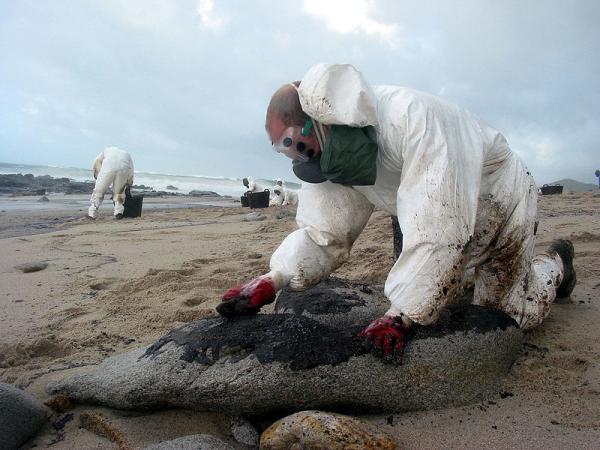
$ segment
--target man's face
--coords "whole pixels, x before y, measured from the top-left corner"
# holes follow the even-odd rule
[[[321,149],[315,135],[314,129],[313,128],[308,136],[302,136],[301,133],[302,127],[296,126],[290,127],[277,118],[273,118],[267,126],[267,131],[271,140],[272,144],[280,142],[284,138],[288,137],[292,139],[292,144],[291,146],[293,150],[310,158],[318,157],[321,153]]]

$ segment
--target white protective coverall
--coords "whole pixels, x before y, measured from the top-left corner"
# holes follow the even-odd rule
[[[296,191],[292,189],[287,188],[283,179],[282,178],[278,178],[275,185],[273,188],[274,197],[271,199],[270,206],[286,206],[291,205],[295,206],[298,202],[298,196]],[[276,191],[280,191],[280,195],[277,194]]]
[[[248,187],[247,191],[254,192],[263,192],[267,187],[261,184],[256,182],[253,177],[249,176],[247,177],[246,177],[248,181]]]
[[[114,215],[122,214],[124,209],[123,203],[125,198],[124,193],[126,185],[132,186],[133,182],[134,171],[132,159],[129,153],[116,147],[108,147],[98,155],[93,164],[93,172],[96,179],[94,190],[91,197],[88,215],[93,218],[97,218],[97,211],[101,204],[108,188],[112,185],[114,208]]]
[[[563,264],[559,256],[544,254],[534,258],[534,232],[537,204],[537,190],[532,177],[522,162],[510,149],[503,135],[466,111],[440,98],[403,87],[368,85],[360,72],[350,65],[331,65],[319,64],[311,68],[302,80],[298,92],[303,111],[320,123],[359,127],[374,126],[378,140],[377,175],[375,185],[349,187],[327,181],[319,184],[303,183],[299,195],[297,222],[299,229],[289,234],[272,256],[270,263],[271,275],[281,285],[300,290],[310,287],[336,269],[348,257],[352,244],[364,228],[375,206],[397,217],[404,237],[402,253],[389,273],[385,285],[385,294],[392,302],[387,315],[404,315],[415,322],[426,325],[435,322],[443,306],[455,300],[460,293],[463,276],[467,270],[474,269],[474,303],[502,310],[515,319],[522,328],[535,327],[545,318],[563,277]]]
[[[270,199],[269,206],[283,206],[285,197],[284,193],[284,189],[281,185],[277,184],[275,184],[272,189],[273,195],[274,196]]]

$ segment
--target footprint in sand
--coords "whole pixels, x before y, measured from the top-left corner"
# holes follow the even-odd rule
[[[208,300],[206,297],[200,295],[196,295],[185,299],[182,303],[182,305],[190,307],[196,306],[205,302]]]
[[[90,289],[97,291],[101,290],[105,290],[109,289],[111,285],[115,283],[118,280],[111,278],[109,279],[95,281],[89,284]]]

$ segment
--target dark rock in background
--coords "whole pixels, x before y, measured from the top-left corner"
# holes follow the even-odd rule
[[[23,273],[27,273],[40,271],[45,269],[49,265],[45,262],[28,262],[30,263],[26,263],[15,266],[15,269],[22,271]]]
[[[65,194],[91,194],[93,191],[96,182],[84,182],[70,181],[68,185],[64,191]]]
[[[81,182],[72,180],[68,178],[54,178],[48,175],[36,176],[29,174],[24,175],[20,174],[0,174],[0,194],[8,194],[14,196],[30,195],[41,196],[50,193],[81,194],[92,194],[95,185],[95,181],[89,181]],[[192,190],[189,194],[185,194],[178,192],[160,191],[156,191],[151,187],[143,185],[132,185],[133,193],[138,194],[142,193],[147,197],[160,197],[181,196],[204,197],[220,197],[227,198],[230,196],[222,196],[215,192],[211,191],[204,191]],[[169,185],[166,189],[178,190],[177,187]],[[107,195],[111,193],[109,188]]]
[[[31,174],[0,174],[0,194],[23,195],[44,195],[48,193],[87,194],[91,194],[95,184],[93,181],[87,182],[79,182],[71,180],[68,178],[54,178],[48,175],[44,175],[35,177]]]
[[[212,191],[205,191],[193,190],[188,193],[189,196],[200,196],[198,197],[205,196],[215,197],[219,197],[221,196],[217,193]]]

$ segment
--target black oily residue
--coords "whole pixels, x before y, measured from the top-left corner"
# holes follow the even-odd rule
[[[215,318],[201,320],[172,331],[147,349],[144,356],[152,358],[158,355],[165,344],[172,342],[185,348],[182,359],[188,362],[196,362],[206,365],[211,365],[224,356],[229,356],[234,361],[238,361],[253,353],[262,364],[270,363],[275,361],[289,363],[289,367],[293,370],[309,369],[321,365],[334,365],[346,361],[351,357],[367,353],[357,335],[361,328],[354,327],[343,330],[336,330],[307,317],[290,314],[272,314],[231,319]]]
[[[308,290],[301,292],[290,291],[286,289],[280,295],[275,306],[275,311],[291,311],[295,314],[301,314],[305,312],[316,315],[337,314],[349,312],[353,307],[366,306],[366,302],[360,296],[355,293],[342,294],[333,290],[336,288],[359,289],[368,294],[374,293],[367,285],[352,284],[343,280],[335,278],[329,278],[322,281],[317,285]]]
[[[414,335],[413,339],[420,339],[432,337],[439,337],[458,332],[474,331],[482,334],[497,329],[505,330],[510,327],[518,327],[516,321],[506,314],[501,311],[491,309],[476,305],[464,304],[451,305],[441,311],[438,321],[434,324],[429,326],[424,326],[416,325],[414,328]]]
[[[338,329],[324,325],[307,317],[291,314],[273,314],[237,318],[229,320],[221,318],[202,319],[179,329],[174,330],[149,347],[143,356],[153,358],[160,354],[163,346],[171,341],[184,349],[182,359],[188,362],[196,362],[210,366],[223,357],[229,357],[232,363],[238,361],[253,353],[262,364],[271,363],[275,361],[287,363],[292,370],[301,370],[323,365],[334,365],[346,361],[351,357],[368,353],[361,339],[357,335],[363,326]],[[509,327],[517,327],[516,322],[504,313],[474,305],[452,305],[442,311],[438,322],[431,326],[415,326],[411,332],[411,340],[430,338],[440,338],[453,333],[471,331],[483,333],[498,329],[504,330]]]

